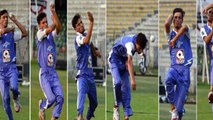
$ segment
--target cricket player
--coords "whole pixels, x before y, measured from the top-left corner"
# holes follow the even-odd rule
[[[14,15],[9,16],[8,11],[4,9],[0,11],[0,58],[0,92],[1,92],[4,109],[6,112],[7,116],[9,120],[13,120],[13,117],[10,105],[10,95],[9,90],[11,90],[12,91],[14,106],[15,111],[18,112],[20,111],[20,106],[19,97],[20,93],[18,87],[18,71],[16,65],[16,53],[14,43],[22,38],[27,36],[28,33],[22,24],[20,24]],[[14,27],[10,28],[6,28],[8,27],[8,18],[10,18],[11,21],[16,24],[21,31],[22,32],[18,31],[14,32]]]
[[[39,102],[39,118],[40,120],[44,120],[45,118],[45,110],[52,106],[54,103],[54,107],[53,107],[51,120],[55,120],[59,118],[62,110],[62,108],[64,101],[64,97],[62,89],[57,73],[55,69],[56,63],[56,47],[54,41],[55,37],[58,35],[61,28],[61,25],[58,18],[54,8],[54,4],[50,4],[50,10],[52,14],[53,25],[48,26],[46,13],[41,13],[37,16],[37,20],[39,29],[37,33],[37,38],[36,43],[37,41],[38,55],[38,63],[40,68],[39,77],[40,85],[45,97],[45,99],[41,99]]]
[[[176,8],[173,10],[173,14],[169,15],[166,20],[164,25],[165,27],[165,31],[168,38],[168,40],[170,55],[171,65],[167,73],[167,75],[165,79],[165,86],[168,100],[171,105],[171,113],[172,115],[171,120],[181,120],[183,115],[184,107],[185,100],[187,96],[189,87],[190,85],[190,66],[192,65],[193,61],[191,46],[190,41],[189,27],[187,25],[183,25],[183,20],[185,13],[182,8]],[[170,30],[170,27],[173,22],[174,29]]]
[[[137,33],[139,34],[131,35],[127,35],[123,37],[117,42],[113,45],[112,49],[109,54],[108,60],[113,80],[114,101],[114,107],[113,120],[120,120],[119,113],[119,107],[122,103],[124,110],[124,120],[129,120],[129,117],[133,115],[133,113],[130,104],[131,97],[130,92],[130,84],[131,82],[131,88],[136,91],[136,84],[134,75],[132,59],[136,51],[139,54],[141,54],[143,50],[146,46],[148,40],[147,40],[146,36],[142,33]],[[130,83],[129,81],[129,76],[130,77]]]
[[[91,57],[90,42],[90,40],[92,33],[93,28],[94,20],[93,16],[91,12],[88,12],[87,15],[88,15],[89,25],[87,32],[88,33],[85,32],[84,25],[81,18],[80,14],[75,14],[75,15],[72,20],[72,25],[74,29],[76,32],[75,42],[76,56],[77,54],[76,63],[77,73],[76,77],[77,81],[77,89],[78,93],[77,100],[77,104],[78,120],[83,120],[83,115],[84,105],[86,94],[88,95],[89,101],[89,105],[86,117],[86,120],[90,120],[93,116],[94,118],[94,112],[98,104],[97,99],[96,86],[93,73]]]
[[[213,38],[212,40],[213,33],[213,29],[212,31],[213,25],[213,3],[212,3],[208,5],[204,8],[203,12],[206,16],[207,14],[207,24],[202,27],[200,32],[201,36],[206,44],[207,50],[209,54],[210,62],[210,92],[208,94],[209,103],[213,103]]]

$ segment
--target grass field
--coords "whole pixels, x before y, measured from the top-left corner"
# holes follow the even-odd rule
[[[184,115],[182,119],[185,120],[196,120],[196,105],[194,104],[185,104],[185,106],[186,114]],[[171,113],[169,112],[170,108],[170,104],[162,103],[160,104],[159,105],[160,109],[159,114],[160,118],[159,116],[159,120],[170,120],[171,118]],[[203,119],[201,120],[205,120],[207,119]]]
[[[196,114],[197,110],[196,103],[190,103],[191,99],[196,100],[196,94],[191,94],[189,93],[187,97],[187,103],[185,103],[184,107],[186,112],[182,119],[185,120],[196,120]],[[171,113],[169,112],[170,110],[170,104],[166,103],[159,103],[159,120],[167,120],[171,119]]]
[[[44,98],[43,92],[42,91],[40,87],[39,80],[39,68],[36,60],[33,60],[31,64],[31,73],[32,71],[31,78],[31,110],[31,120],[38,120],[38,113],[39,109],[38,105],[39,99]],[[57,70],[57,71],[59,77],[60,83],[61,83],[64,94],[64,103],[63,108],[61,114],[61,116],[59,120],[66,120],[67,118],[67,72],[65,71]],[[48,109],[45,111],[46,115],[46,119],[49,120],[50,120],[51,116],[51,114],[53,106],[52,107]]]
[[[77,115],[76,105],[77,99],[77,92],[76,83],[74,79],[69,79],[68,93],[69,95],[67,96],[69,96],[68,100],[69,104],[68,105],[68,109],[69,113],[68,114],[68,118],[69,120],[73,120]],[[99,84],[96,84],[97,92],[98,102],[98,106],[95,112],[95,118],[92,118],[92,120],[104,120],[105,118],[105,87],[101,87],[103,86]],[[84,106],[84,117],[86,116],[88,105],[89,102],[87,96],[86,99]]]
[[[158,82],[157,77],[138,76],[135,77],[136,81],[137,89],[136,91],[132,91],[131,89],[131,105],[133,112],[133,116],[130,117],[131,120],[157,120],[158,118]],[[113,95],[112,80],[111,75],[108,75],[107,78],[107,120],[112,120],[113,110],[114,100]],[[120,118],[123,119],[123,109],[121,105],[120,110]]]
[[[211,120],[213,119],[212,106],[212,105],[208,103],[208,99],[207,97],[210,87],[207,83],[202,83],[201,80],[198,80],[197,89],[198,93],[197,94],[197,98],[198,102],[197,107],[197,120]]]
[[[21,107],[21,111],[18,113],[17,114],[14,110],[12,98],[12,94],[10,95],[11,97],[11,103],[10,101],[12,111],[13,113],[14,120],[29,120],[29,87],[26,87],[19,85],[19,89],[21,93],[20,99]],[[0,98],[0,120],[7,120],[6,112],[4,111],[2,103],[2,98]]]

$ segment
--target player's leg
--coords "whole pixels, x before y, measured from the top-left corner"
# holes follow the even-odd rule
[[[64,97],[61,85],[59,80],[58,77],[57,73],[55,72],[53,76],[53,80],[55,80],[51,82],[53,82],[51,86],[52,86],[53,90],[53,92],[55,95],[56,96],[55,101],[56,99],[54,107],[52,111],[52,119],[57,119],[61,116],[60,115],[63,105],[64,101]]]
[[[0,90],[2,98],[2,102],[3,102],[4,109],[7,115],[9,120],[13,120],[12,109],[11,111],[10,102],[10,97],[9,90],[10,86],[9,88],[9,82],[5,83],[5,80],[0,79]]]
[[[169,102],[171,107],[170,108],[172,116],[171,120],[172,118],[172,120],[176,120],[178,119],[178,115],[175,104],[175,91],[174,87],[176,83],[175,79],[176,79],[178,75],[176,70],[173,68],[169,68],[167,75],[165,79],[165,87],[167,95],[167,98]]]
[[[122,98],[121,85],[121,79],[120,72],[118,68],[114,67],[115,68],[111,68],[111,73],[113,82],[113,86],[114,100],[114,106],[113,119],[115,120],[119,120],[119,106],[122,102]]]
[[[130,88],[129,75],[127,70],[125,70],[123,71],[121,76],[122,76],[121,84],[122,98],[122,102],[124,110],[124,116],[126,120],[128,120],[129,117],[133,115],[132,109],[130,103],[131,99]]]
[[[88,78],[89,82],[88,84],[89,86],[88,95],[89,101],[89,105],[88,109],[87,116],[86,115],[87,120],[90,120],[93,116],[94,118],[94,112],[98,104],[97,98],[96,85],[93,77],[92,79],[90,78]]]
[[[17,68],[15,64],[13,64],[14,65],[11,65],[9,72],[8,70],[8,75],[7,73],[10,83],[10,88],[13,94],[13,96],[14,108],[16,112],[19,112],[21,107],[19,100],[19,97],[20,93],[18,87],[18,72]]]
[[[208,94],[209,103],[213,103],[213,65],[211,66],[210,77],[210,92]]]
[[[83,119],[83,115],[84,105],[86,95],[88,91],[88,88],[87,79],[85,79],[85,76],[80,76],[77,80],[77,89],[78,93],[77,98],[77,105],[78,119],[79,120]]]
[[[49,72],[44,71],[40,69],[39,76],[39,80],[41,88],[45,97],[45,99],[41,99],[39,102],[39,116],[40,120],[44,120],[45,118],[45,109],[48,109],[55,101],[55,96],[52,91],[51,86],[49,82],[50,80],[49,81],[50,75],[49,77]]]
[[[175,100],[176,98],[175,105],[179,115],[179,120],[183,119],[182,118],[185,101],[188,93],[188,91],[190,84],[190,70],[188,69],[184,69],[183,73],[181,73],[182,75],[177,81],[176,91],[175,94]]]

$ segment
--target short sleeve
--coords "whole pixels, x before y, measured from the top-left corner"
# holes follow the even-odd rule
[[[57,35],[56,29],[52,32],[53,38],[55,38],[59,36],[58,33]]]
[[[200,34],[203,39],[206,35],[207,37],[207,34],[204,28],[202,27],[200,31]]]
[[[48,36],[46,34],[46,29],[44,30],[38,30],[37,35],[37,39],[40,41],[44,40],[42,39]]]
[[[16,31],[15,33],[14,31],[14,40],[16,41],[21,40],[22,36],[22,33],[20,31]]]
[[[83,41],[85,37],[82,35],[78,35],[76,38],[76,42],[78,45],[79,46],[83,45]]]
[[[131,42],[129,42],[125,44],[125,46],[127,50],[127,54],[131,56],[133,56],[132,51],[136,50],[135,49],[134,44]]]

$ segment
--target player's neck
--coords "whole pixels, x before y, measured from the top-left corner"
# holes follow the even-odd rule
[[[180,29],[180,27],[174,27],[174,29],[177,33]]]
[[[207,23],[209,25],[213,23],[213,21],[212,20],[208,20]]]

